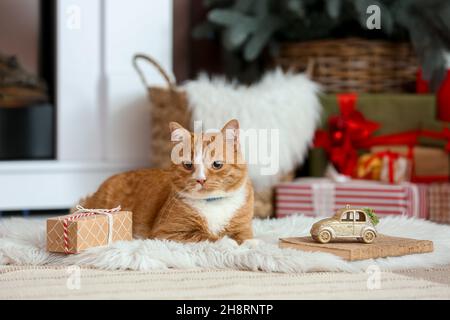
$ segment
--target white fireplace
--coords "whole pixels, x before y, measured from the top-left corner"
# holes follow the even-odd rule
[[[62,209],[71,207],[83,196],[94,191],[104,179],[116,173],[147,165],[149,156],[149,106],[145,90],[131,65],[132,56],[138,52],[151,53],[166,69],[171,70],[172,52],[172,1],[124,0],[57,0],[56,26],[57,30],[56,49],[56,159],[47,161],[0,161],[0,210]],[[157,73],[148,68],[148,76],[154,84],[163,83]]]

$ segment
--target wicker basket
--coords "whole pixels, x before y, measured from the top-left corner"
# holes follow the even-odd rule
[[[396,43],[384,41],[350,38],[346,39],[310,41],[311,42],[286,43],[281,45],[279,54],[275,59],[275,64],[289,70],[300,71],[308,70],[314,80],[323,85],[324,90],[331,93],[344,92],[374,93],[381,92],[402,92],[414,90],[415,83],[418,66],[415,55],[409,43]]]
[[[186,92],[176,86],[167,73],[156,61],[147,55],[137,54],[133,60],[133,64],[148,91],[151,107],[151,132],[150,159],[152,167],[158,167],[162,168],[170,166],[170,156],[172,145],[170,141],[169,123],[174,120],[187,128],[192,129],[192,116],[188,104]],[[269,217],[273,215],[273,189],[268,189],[255,193],[255,215],[259,217]],[[149,86],[144,74],[138,63],[139,60],[146,61],[155,67],[165,80],[167,84],[167,88],[161,87]],[[289,181],[294,178],[294,174],[288,174],[281,179],[281,181]]]
[[[151,127],[150,164],[154,167],[167,168],[170,164],[170,155],[172,147],[170,140],[169,122],[175,121],[187,128],[190,128],[191,120],[191,115],[188,106],[186,93],[177,87],[175,83],[169,76],[165,70],[152,58],[146,55],[140,54],[136,54],[133,60],[133,64],[148,92],[151,105]],[[149,63],[157,69],[167,83],[167,87],[150,86],[147,81],[143,72],[138,63],[139,59]]]

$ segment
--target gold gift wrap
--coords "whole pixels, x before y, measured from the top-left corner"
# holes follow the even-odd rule
[[[72,220],[68,219],[71,215],[49,218],[47,221],[47,250],[51,252],[70,253],[78,253],[89,248],[99,246],[104,246],[109,244],[109,232],[111,232],[111,243],[116,241],[125,240],[127,241],[132,240],[132,212],[126,211],[120,211],[111,214],[112,220],[111,226],[107,215],[97,214],[77,218]],[[64,222],[67,218],[67,233],[68,237],[67,252],[64,239]]]
[[[413,149],[413,158],[414,170],[413,175],[416,177],[438,177],[440,176],[445,177],[450,175],[450,161],[449,154],[442,148],[415,146]],[[399,154],[406,157],[408,153],[408,146],[378,146],[370,148],[372,153],[388,150]]]

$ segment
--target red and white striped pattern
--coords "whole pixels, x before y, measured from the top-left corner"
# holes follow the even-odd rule
[[[424,218],[428,218],[426,199],[426,190],[425,186],[415,184],[407,183],[399,185],[391,185],[368,181],[361,182],[335,183],[325,179],[299,179],[293,182],[280,184],[276,188],[276,217],[282,217],[293,214],[301,213],[310,216],[330,216],[338,209],[343,207],[348,204],[354,207],[368,207],[373,208],[376,213],[380,215],[406,215],[411,217]]]
[[[69,243],[68,230],[69,222],[76,220],[80,218],[94,215],[97,213],[91,212],[84,212],[77,214],[71,215],[65,218],[63,222],[63,230],[64,246],[64,250],[66,254],[69,254]]]

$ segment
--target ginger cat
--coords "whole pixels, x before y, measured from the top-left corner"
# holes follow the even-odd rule
[[[190,132],[177,123],[170,123],[171,138],[174,145],[172,153],[172,163],[170,169],[144,169],[115,175],[103,183],[96,193],[86,199],[83,204],[86,208],[111,208],[121,204],[122,210],[133,211],[133,233],[134,237],[165,239],[183,242],[215,241],[227,235],[239,243],[252,238],[253,198],[253,188],[247,172],[247,166],[242,157],[239,140],[239,124],[237,120],[230,120],[220,132],[196,134]]]

